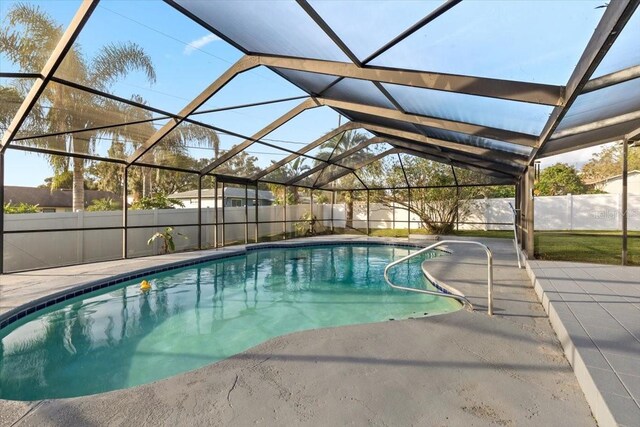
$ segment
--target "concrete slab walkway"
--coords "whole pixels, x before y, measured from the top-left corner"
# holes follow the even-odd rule
[[[528,270],[538,295],[561,342],[595,416],[601,426],[640,426],[640,267],[625,267],[563,262],[529,260]]]
[[[561,425],[566,426],[589,426],[595,423],[578,383],[524,270],[517,269],[510,241],[488,241],[495,255],[495,316],[489,317],[482,311],[486,301],[486,267],[483,250],[453,248],[455,255],[430,260],[430,271],[440,279],[466,292],[478,310],[473,312],[464,310],[441,316],[309,331],[278,337],[233,357],[197,370],[143,386],[85,397],[34,402],[0,401],[0,425],[7,425],[302,425],[359,425],[482,426],[486,425],[519,426]],[[22,277],[32,287],[45,288],[49,278],[42,271],[39,281],[32,275]],[[85,270],[88,275],[105,273],[98,264]],[[10,276],[9,285],[20,287],[19,277]],[[70,276],[62,275],[58,286],[66,286]],[[120,272],[127,262],[109,266]],[[81,282],[87,278],[79,274],[76,279]]]

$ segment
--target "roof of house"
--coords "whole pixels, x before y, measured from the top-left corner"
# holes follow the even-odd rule
[[[242,188],[226,187],[224,191],[225,197],[230,197],[245,198],[245,190]],[[168,198],[183,199],[190,199],[198,197],[198,190],[189,190],[191,191],[180,192],[169,195]],[[272,201],[276,199],[271,191],[262,190],[258,190],[258,195],[259,199]],[[214,198],[214,189],[202,189],[202,198]],[[255,197],[255,190],[249,188],[247,192],[249,200]],[[220,196],[219,192],[218,196]]]
[[[14,204],[24,203],[28,204],[37,205],[41,207],[51,207],[72,208],[72,190],[56,190],[52,191],[47,188],[41,188],[17,186],[4,186],[4,202]],[[89,206],[94,200],[107,198],[118,199],[118,196],[114,193],[109,191],[89,190],[85,190],[85,206]]]
[[[598,180],[590,181],[586,184],[591,185],[592,185],[604,183],[614,180],[623,178],[622,177],[622,173],[618,175],[612,176]],[[628,171],[627,175],[629,176],[633,175],[640,174],[640,170],[630,170],[632,171]]]

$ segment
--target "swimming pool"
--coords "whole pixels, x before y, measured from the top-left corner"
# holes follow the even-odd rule
[[[78,396],[125,388],[150,382],[195,369],[237,354],[271,338],[303,330],[439,314],[458,310],[462,306],[453,299],[394,290],[384,282],[383,271],[386,264],[410,253],[416,248],[384,245],[333,245],[251,250],[244,255],[211,261],[150,276],[152,289],[147,293],[140,292],[140,279],[80,296],[29,315],[0,330],[0,399],[33,400]],[[412,287],[433,288],[422,275],[419,263],[435,254],[424,254],[391,272],[395,283],[409,283]]]

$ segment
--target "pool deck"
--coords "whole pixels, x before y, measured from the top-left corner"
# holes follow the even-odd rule
[[[538,295],[561,342],[595,416],[600,426],[640,426],[640,267],[624,267],[578,263],[534,260],[528,263],[528,271]]]
[[[0,401],[0,425],[271,425],[381,425],[469,426],[476,425],[530,426],[549,425],[580,426],[596,425],[582,390],[524,269],[518,269],[510,240],[478,239],[487,243],[494,253],[494,317],[486,316],[486,256],[480,247],[450,246],[454,254],[429,260],[427,268],[432,275],[465,293],[474,305],[475,312],[464,310],[440,316],[301,332],[273,339],[236,356],[200,369],[139,387],[79,398],[28,402]],[[1,311],[5,312],[28,300],[64,290],[101,277],[206,255],[203,251],[0,276]],[[352,237],[352,241],[393,240]]]

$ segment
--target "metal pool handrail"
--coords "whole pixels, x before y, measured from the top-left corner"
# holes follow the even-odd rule
[[[392,262],[387,265],[384,270],[384,279],[392,288],[402,290],[457,299],[464,303],[469,303],[466,297],[459,295],[451,294],[447,294],[443,292],[438,292],[406,287],[393,284],[389,278],[388,273],[391,268],[414,257],[444,244],[471,244],[480,246],[484,248],[487,254],[488,288],[488,315],[493,315],[493,299],[492,295],[493,281],[493,259],[491,250],[485,245],[479,242],[473,241],[441,240],[435,243],[398,260]]]

